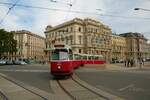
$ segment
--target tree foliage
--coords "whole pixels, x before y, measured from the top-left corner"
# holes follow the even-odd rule
[[[2,54],[3,56],[4,53],[8,53],[11,54],[15,52],[17,52],[17,40],[14,39],[14,33],[5,31],[4,29],[0,29],[0,58]]]

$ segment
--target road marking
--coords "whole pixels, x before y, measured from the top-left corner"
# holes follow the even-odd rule
[[[128,85],[122,88],[118,89],[118,91],[123,91],[134,86],[134,84],[129,84],[131,85]]]
[[[138,92],[144,92],[146,91],[142,88],[133,87],[129,89],[129,91]]]
[[[20,69],[19,70],[9,69],[0,69],[0,71],[4,71],[17,72],[51,72],[48,70],[28,70],[22,69],[24,70]]]

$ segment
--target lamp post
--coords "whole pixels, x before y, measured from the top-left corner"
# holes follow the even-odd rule
[[[140,70],[142,67],[143,62],[144,64],[142,57],[140,49],[140,44],[138,44],[138,58],[140,65],[139,66]],[[134,8],[134,10],[138,10],[149,11],[150,13],[150,9],[140,8]],[[139,40],[138,41],[139,43]]]

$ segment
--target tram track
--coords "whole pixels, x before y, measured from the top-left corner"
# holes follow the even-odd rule
[[[41,98],[40,100],[49,100],[47,98],[29,89],[18,83],[10,78],[3,75],[0,75],[2,77],[8,81],[24,89],[28,92],[37,96]],[[1,94],[2,98],[5,98],[2,100],[9,100],[9,98],[1,92],[0,91],[0,96]]]
[[[5,96],[0,90],[0,100],[8,100],[7,96]]]
[[[69,93],[70,92],[66,90],[63,86],[59,80],[57,80],[57,82],[61,89],[73,100],[75,100],[74,96],[73,96]]]
[[[101,95],[100,95],[86,87],[81,84],[75,80],[71,77],[71,78],[64,80],[57,80],[58,83],[62,90],[70,97],[71,97],[72,100],[109,100],[109,99],[104,97]]]

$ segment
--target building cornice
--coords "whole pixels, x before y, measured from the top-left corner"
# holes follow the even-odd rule
[[[29,31],[25,30],[21,30],[17,31],[11,31],[14,32],[16,34],[26,34],[30,35],[43,39],[45,39],[45,37],[40,36]]]
[[[102,28],[112,30],[107,26],[98,21],[88,18],[83,19],[77,18],[75,18],[71,20],[58,25],[55,25],[57,26],[47,28],[45,32],[43,33],[48,33],[52,31],[56,30],[60,28],[62,28],[66,26],[69,26],[71,24],[79,24],[84,25],[82,24],[86,24],[90,25],[88,24],[94,25],[100,27],[104,27]]]

